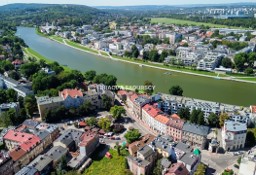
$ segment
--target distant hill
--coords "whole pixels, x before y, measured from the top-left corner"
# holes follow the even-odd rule
[[[0,16],[4,19],[13,23],[17,25],[24,23],[31,25],[39,25],[44,24],[47,22],[53,22],[59,25],[72,25],[70,24],[78,25],[87,24],[99,19],[103,20],[103,19],[106,14],[106,12],[90,7],[82,5],[75,5],[43,4],[26,4],[20,3],[18,4],[11,4],[3,6],[0,6]]]

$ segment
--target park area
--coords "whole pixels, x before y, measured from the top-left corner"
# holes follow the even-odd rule
[[[202,25],[207,26],[214,28],[238,28],[236,27],[231,27],[224,25],[210,23],[198,22],[193,21],[185,20],[170,18],[152,18],[151,21],[151,23],[157,23],[170,24],[183,25],[187,25],[202,26]]]
[[[113,149],[110,149],[108,150],[107,146],[101,145],[94,153],[91,158],[92,158],[93,162],[88,169],[85,170],[84,174],[89,175],[99,175],[97,174],[104,175],[129,175],[130,171],[126,169],[126,162],[125,157],[128,153],[125,149],[121,149],[120,154],[119,156],[117,150]],[[105,155],[107,151],[111,154],[111,158],[107,158]]]

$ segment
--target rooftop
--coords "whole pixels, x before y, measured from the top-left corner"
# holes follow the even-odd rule
[[[183,120],[177,117],[179,116],[175,114],[171,116],[169,122],[168,121],[168,126],[170,126],[174,128],[182,130],[180,129],[182,129],[184,124],[184,120]]]
[[[156,117],[160,112],[161,114],[161,110],[157,108],[156,108],[153,106],[149,104],[146,104],[143,108],[143,110],[147,112],[151,117]]]
[[[52,162],[52,159],[49,157],[44,155],[40,155],[32,161],[28,166],[29,166],[33,167],[39,171],[41,171],[46,167]]]
[[[23,143],[33,138],[36,139],[33,134],[29,134],[24,132],[21,132],[13,130],[9,130],[4,136],[4,139],[14,141],[14,142]]]
[[[140,159],[129,155],[128,157],[127,155],[127,159],[129,159],[133,162],[140,167],[145,167],[151,164],[150,163],[149,161]]]
[[[64,148],[61,146],[55,146],[51,148],[46,154],[48,156],[54,161],[57,161],[61,159],[62,157],[63,156],[67,154],[68,150],[69,149]]]
[[[156,116],[155,119],[156,120],[161,123],[163,124],[167,124],[168,123],[170,119],[165,115],[161,114],[160,114]]]
[[[75,89],[64,89],[64,90],[60,92],[60,96],[64,98],[65,99],[69,96],[72,98],[83,97],[83,94],[81,90]]]
[[[155,138],[156,137],[150,134],[147,134],[145,135],[138,141],[134,142],[129,145],[129,150],[131,150],[131,154],[134,155],[138,152],[137,151],[146,145],[152,142]]]
[[[166,175],[189,175],[189,172],[186,168],[183,163],[179,162],[180,163],[175,163],[171,165],[171,166],[167,171],[165,174]]]
[[[97,141],[98,135],[93,133],[85,133],[80,137],[81,141],[79,144],[79,146],[85,146],[89,145],[93,142]]]
[[[19,146],[10,151],[10,155],[13,160],[13,161],[17,161],[18,160],[27,153],[25,150],[21,149],[21,147]]]
[[[40,123],[38,121],[30,119],[25,120],[22,124],[23,125],[24,125],[29,128],[34,128]]]
[[[241,131],[246,131],[247,129],[247,125],[246,123],[242,123],[228,120],[229,121],[225,121],[225,129],[228,131],[234,131],[232,132]]]
[[[185,131],[196,134],[196,135],[207,136],[210,130],[211,129],[207,126],[200,125],[196,125],[191,123],[185,122],[187,123],[184,123],[183,127],[183,131]]]
[[[141,154],[146,160],[148,158],[146,157],[152,156],[150,155],[154,154],[154,150],[149,146],[147,145],[143,147],[139,150],[138,151],[137,153]]]
[[[23,167],[20,171],[15,174],[16,175],[34,175],[38,172],[34,167],[26,166],[27,167]]]
[[[24,150],[28,152],[35,147],[40,143],[40,138],[36,136],[32,136],[34,137],[30,138],[26,141],[22,143],[21,143],[20,147]]]

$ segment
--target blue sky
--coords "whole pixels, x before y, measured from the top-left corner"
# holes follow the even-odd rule
[[[190,4],[210,4],[215,3],[213,4],[224,3],[228,3],[243,2],[244,0],[195,0],[0,0],[0,5],[3,5],[13,3],[41,3],[70,4],[81,4],[91,6],[114,6],[133,5],[171,5]],[[249,0],[245,2],[255,2],[256,4],[256,0]]]

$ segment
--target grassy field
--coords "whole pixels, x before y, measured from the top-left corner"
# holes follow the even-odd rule
[[[55,35],[53,35],[48,38],[53,39],[61,43],[64,43],[63,38],[60,37]]]
[[[118,155],[116,150],[110,149],[109,151],[113,157],[110,159],[98,155],[103,149],[98,148],[98,151],[95,151],[95,154],[92,156],[93,162],[89,168],[85,170],[84,175],[127,175],[128,171],[125,168],[125,155],[119,156]]]
[[[23,50],[27,56],[33,57],[37,59],[37,60],[41,60],[39,59],[45,60],[46,63],[52,63],[53,61],[43,56],[37,52],[30,48],[24,48]],[[72,69],[66,66],[61,66],[63,67],[65,71],[69,71]]]
[[[171,18],[152,18],[151,21],[151,23],[157,23],[172,24],[183,25],[187,25],[185,24],[189,25],[202,26],[200,25],[208,26],[214,28],[237,28],[239,27],[234,27],[223,25],[210,23],[198,22],[186,20],[175,19]]]
[[[69,45],[83,50],[95,53],[98,53],[98,51],[92,49],[81,45],[82,44],[77,43],[67,40],[66,39],[66,43]]]

